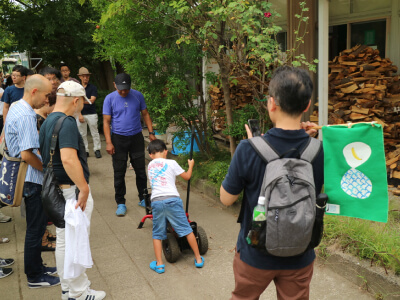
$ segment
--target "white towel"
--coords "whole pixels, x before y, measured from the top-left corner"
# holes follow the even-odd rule
[[[88,230],[90,223],[85,213],[79,207],[75,210],[76,199],[68,199],[66,202],[64,220],[65,218],[65,249],[64,272],[64,279],[75,278],[82,274],[87,268],[91,268],[93,264],[90,247]]]

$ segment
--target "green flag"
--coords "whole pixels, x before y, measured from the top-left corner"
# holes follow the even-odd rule
[[[358,124],[352,124],[351,127],[342,125],[326,126],[322,127],[323,138],[324,158],[324,189],[329,198],[326,213],[334,215],[340,215],[382,222],[387,222],[388,216],[388,194],[387,175],[384,150],[382,125],[378,124],[360,123]]]

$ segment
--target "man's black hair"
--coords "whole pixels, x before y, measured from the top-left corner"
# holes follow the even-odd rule
[[[162,152],[167,149],[166,144],[161,140],[157,139],[150,142],[147,148],[149,153],[150,154],[154,154],[160,152]]]
[[[30,76],[35,74],[36,73],[32,70],[28,68],[27,71],[27,76]]]
[[[6,87],[14,85],[13,84],[12,78],[13,77],[9,76],[6,81],[6,85],[5,83]]]
[[[60,64],[60,69],[63,67],[67,67],[70,71],[70,69],[69,65],[64,62]]]
[[[56,91],[52,91],[48,97],[49,106],[51,106],[55,105],[56,101]]]
[[[304,112],[308,105],[313,91],[313,84],[308,72],[306,70],[289,66],[284,66],[278,68],[273,75],[269,85],[269,94],[276,100],[276,104],[280,106],[282,111],[293,116],[297,116]]]
[[[54,74],[60,81],[62,77],[62,76],[60,71],[52,67],[45,66],[47,67],[42,68],[39,73],[39,74],[44,76],[48,74],[52,74],[52,75]]]
[[[19,72],[21,76],[25,76],[26,78],[27,74],[27,68],[21,65],[15,65],[12,70],[13,72],[16,71],[14,72]]]

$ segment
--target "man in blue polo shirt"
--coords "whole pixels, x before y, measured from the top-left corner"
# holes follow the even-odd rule
[[[143,94],[138,91],[131,89],[131,79],[128,74],[123,73],[116,75],[114,85],[117,90],[106,96],[103,106],[103,128],[106,141],[106,150],[112,157],[114,173],[114,179],[115,197],[118,207],[116,213],[117,216],[124,216],[126,213],[125,196],[126,192],[125,177],[128,155],[136,174],[136,184],[139,198],[139,202],[144,199],[143,194],[144,190],[147,186],[147,179],[145,167],[144,139],[142,133],[141,114],[149,131],[149,138],[151,141],[156,139],[153,130],[152,123],[144,98]]]
[[[27,73],[27,69],[21,65],[17,65],[13,67],[11,78],[12,77],[13,85],[6,88],[2,97],[1,101],[5,102],[4,103],[3,112],[3,121],[5,124],[6,117],[10,107],[12,103],[22,99],[24,92],[24,87],[26,79]]]

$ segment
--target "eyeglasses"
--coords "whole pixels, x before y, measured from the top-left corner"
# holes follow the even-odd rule
[[[17,74],[13,74],[10,76],[15,77],[23,77],[21,75]]]

